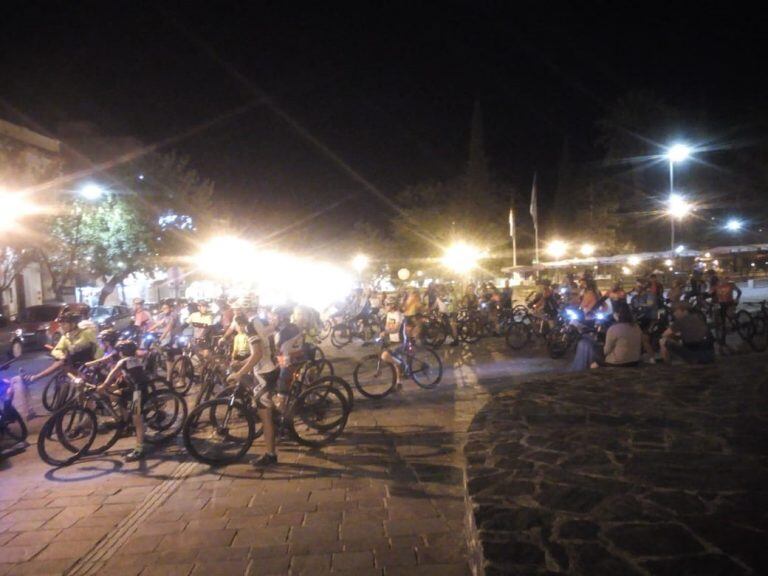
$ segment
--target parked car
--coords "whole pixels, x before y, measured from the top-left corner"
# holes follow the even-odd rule
[[[95,306],[90,311],[90,319],[97,325],[100,330],[108,328],[113,328],[119,331],[122,331],[132,324],[133,318],[133,312],[128,306]]]

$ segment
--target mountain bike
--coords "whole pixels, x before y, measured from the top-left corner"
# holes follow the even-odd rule
[[[251,385],[250,379],[243,379],[235,386],[228,397],[220,397],[201,404],[191,412],[183,428],[183,439],[185,447],[196,460],[212,465],[221,465],[237,461],[245,455],[262,431],[257,409],[260,398],[268,392],[265,381]],[[335,440],[344,431],[350,412],[350,407],[341,391],[332,384],[320,382],[303,389],[299,386],[290,386],[283,413],[273,410],[278,434],[283,433],[302,445],[314,448],[319,448]]]
[[[101,454],[112,447],[120,438],[134,433],[131,415],[135,404],[127,386],[118,387],[116,391],[101,393],[97,391],[97,386],[80,377],[69,374],[69,379],[75,392],[75,396],[45,422],[38,436],[37,448],[40,458],[49,465],[58,467],[70,465],[82,457]],[[145,425],[145,441],[150,444],[159,444],[171,440],[180,432],[187,415],[187,407],[182,396],[167,388],[157,389],[150,380],[146,397],[142,401],[141,410]]]
[[[387,341],[382,337],[375,341],[379,344],[378,352],[364,357],[356,364],[353,373],[353,379],[356,387],[360,393],[369,398],[378,399],[383,398],[394,390],[397,382],[397,373],[394,365],[381,358],[383,352],[389,349]],[[426,389],[434,389],[441,380],[443,372],[443,366],[439,357],[434,350],[416,344],[408,337],[405,343],[390,352],[394,361],[400,365],[404,377],[412,379],[419,387]]]

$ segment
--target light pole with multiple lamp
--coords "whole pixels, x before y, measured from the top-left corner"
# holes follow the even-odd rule
[[[673,254],[675,253],[675,220],[684,218],[690,212],[691,206],[684,198],[675,192],[674,181],[674,165],[685,160],[690,156],[691,150],[689,147],[683,144],[676,144],[668,149],[666,156],[669,163],[669,182],[670,184],[668,206],[668,213],[670,217],[671,229],[671,236],[670,249]]]

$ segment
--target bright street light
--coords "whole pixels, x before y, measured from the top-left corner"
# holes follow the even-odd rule
[[[595,251],[595,249],[594,245],[587,243],[586,243],[581,246],[580,251],[581,254],[586,257],[589,257],[593,255]]]
[[[370,261],[369,257],[363,254],[358,254],[353,258],[352,263],[353,268],[359,273],[362,273],[369,265]]]
[[[568,248],[568,244],[561,240],[552,240],[548,245],[546,250],[548,254],[556,259],[562,258],[565,254]]]
[[[637,256],[630,256],[628,259],[628,264],[631,266],[637,266],[641,261],[639,257]]]
[[[674,219],[681,220],[691,212],[692,206],[685,198],[678,194],[673,193],[669,195],[667,213]]]
[[[733,218],[727,222],[725,226],[726,230],[733,232],[739,232],[743,227],[743,222],[737,219]]]
[[[678,245],[674,250],[674,252],[679,254],[683,252],[685,250],[685,246],[683,245]]]
[[[476,267],[483,254],[481,250],[464,242],[457,242],[446,249],[441,260],[445,266],[460,274],[466,274]]]
[[[91,201],[98,200],[105,192],[103,187],[98,184],[90,183],[83,186],[79,191],[80,195],[87,200]]]
[[[668,160],[673,163],[680,162],[685,160],[689,157],[691,153],[691,149],[689,146],[682,144],[676,144],[669,148],[666,155]]]

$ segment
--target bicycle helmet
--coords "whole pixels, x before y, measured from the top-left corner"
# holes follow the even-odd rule
[[[82,319],[82,315],[71,312],[62,312],[57,319],[58,323],[63,323],[78,324]]]
[[[138,348],[135,342],[131,340],[121,340],[116,343],[115,347],[120,354],[124,356],[135,356]]]
[[[98,339],[108,343],[114,347],[120,337],[117,331],[111,328],[109,328],[101,331],[98,335]]]
[[[143,305],[144,303],[144,299],[140,298],[136,297],[138,298],[134,298],[132,302],[133,302],[134,305],[139,304]]]

